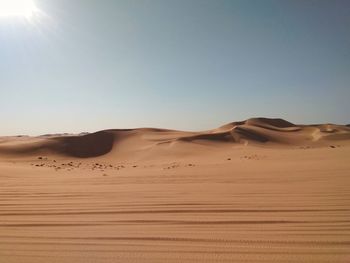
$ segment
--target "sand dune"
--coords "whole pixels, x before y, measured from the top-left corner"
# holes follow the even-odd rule
[[[254,118],[245,121],[233,122],[212,130],[200,132],[189,132],[150,128],[106,130],[90,134],[0,137],[0,263],[10,263],[127,262],[349,262],[350,258],[350,162],[350,127],[332,124],[298,125],[279,119]]]
[[[217,129],[201,132],[188,132],[149,128],[133,129],[125,129],[105,130],[90,134],[76,135],[47,136],[34,138],[28,137],[21,137],[20,140],[13,139],[4,140],[0,141],[0,154],[5,155],[15,155],[22,156],[36,154],[56,154],[67,156],[84,158],[101,156],[112,152],[119,153],[121,158],[123,152],[130,152],[134,151],[136,154],[153,148],[162,147],[167,144],[173,144],[177,142],[197,143],[206,144],[225,143],[229,146],[244,144],[244,145],[251,144],[264,146],[275,145],[311,146],[315,147],[326,146],[338,140],[342,141],[350,139],[350,127],[331,124],[309,125],[296,125],[282,119],[253,118],[245,121],[229,123]],[[168,149],[170,153],[172,149]]]

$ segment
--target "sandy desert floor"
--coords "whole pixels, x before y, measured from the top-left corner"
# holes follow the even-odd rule
[[[0,159],[0,259],[1,263],[136,262],[334,262],[345,263],[350,261],[350,145],[348,141],[337,141],[331,145],[307,146],[269,146],[220,143],[186,146],[193,151],[181,151],[172,156],[164,154],[164,149],[158,149],[158,158],[154,159],[134,152],[135,158],[115,159],[116,153],[89,158],[70,157],[49,152],[25,151],[21,157],[9,154],[8,147],[15,140],[11,138],[2,143],[6,149]],[[129,141],[125,147],[130,148]]]

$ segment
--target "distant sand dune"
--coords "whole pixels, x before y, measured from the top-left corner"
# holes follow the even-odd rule
[[[0,155],[22,156],[35,154],[56,154],[82,158],[102,156],[111,152],[121,155],[126,152],[136,154],[154,147],[162,147],[162,145],[177,142],[196,143],[212,145],[215,144],[237,145],[244,144],[252,144],[269,146],[280,145],[312,145],[313,147],[324,146],[331,142],[344,140],[347,141],[350,139],[350,128],[346,126],[330,124],[308,125],[296,125],[285,120],[281,119],[257,118],[252,118],[245,121],[235,122],[230,123],[213,130],[202,132],[188,132],[151,128],[127,129],[105,130],[90,134],[76,135],[47,136],[34,138],[30,137],[12,137],[12,139],[0,140]],[[184,147],[178,145],[177,143],[175,147]]]

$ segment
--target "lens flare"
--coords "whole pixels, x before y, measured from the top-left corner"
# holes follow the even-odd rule
[[[20,17],[31,18],[38,10],[33,0],[0,0],[0,18],[3,17]]]

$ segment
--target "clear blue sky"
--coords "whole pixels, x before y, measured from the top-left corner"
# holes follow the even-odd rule
[[[280,117],[296,123],[316,123],[325,122],[350,123],[350,1],[330,0],[257,1],[189,0],[73,0],[36,0],[36,5],[42,12],[29,22],[19,18],[0,18],[0,135],[93,131],[109,128],[154,127],[194,130],[214,128],[228,122],[240,120],[255,116]]]

